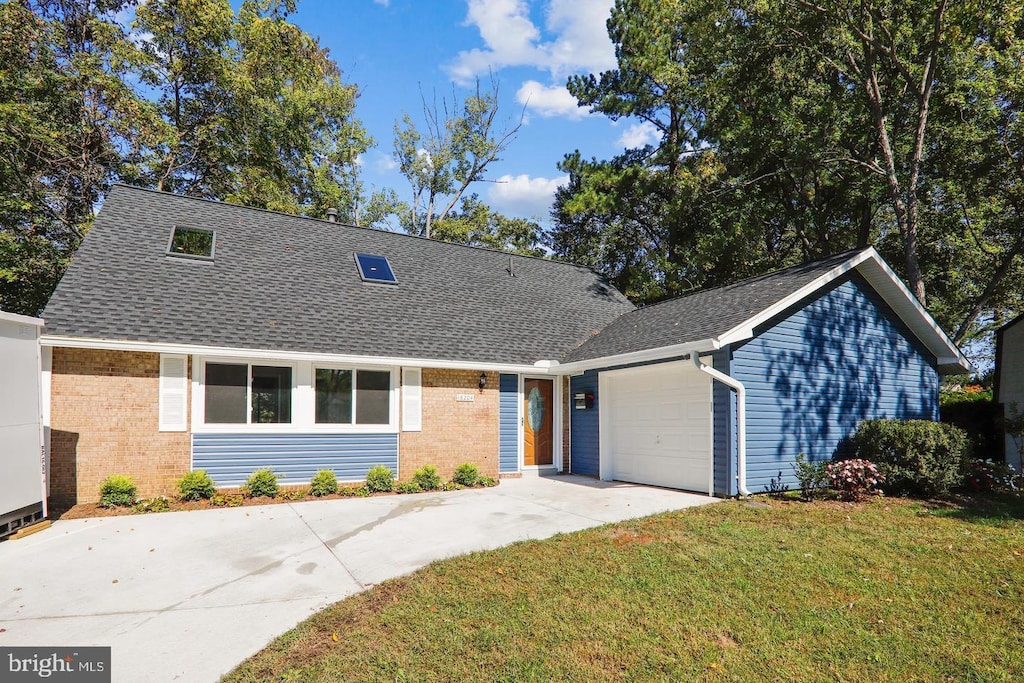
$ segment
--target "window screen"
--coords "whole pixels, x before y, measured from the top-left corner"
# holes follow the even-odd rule
[[[373,371],[361,370],[357,372],[356,389],[356,423],[361,424],[390,424],[390,371]]]
[[[247,378],[248,366],[244,364],[207,363],[205,369],[205,422],[209,424],[246,424],[247,396]]]

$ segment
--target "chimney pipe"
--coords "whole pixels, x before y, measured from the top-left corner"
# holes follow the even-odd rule
[[[334,207],[326,209],[326,220],[329,222],[336,223],[338,215],[338,210]]]

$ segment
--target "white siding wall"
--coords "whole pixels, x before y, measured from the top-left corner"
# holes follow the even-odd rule
[[[41,470],[42,445],[40,385],[41,381],[41,363],[38,320],[0,312],[0,515],[40,502],[43,497]]]
[[[1024,410],[1024,319],[1003,331],[1001,355],[998,361],[1000,375],[999,380],[999,400],[1005,405],[1012,403],[1017,403],[1020,410]],[[1005,445],[1007,462],[1021,470],[1021,460],[1014,440],[1007,436]]]

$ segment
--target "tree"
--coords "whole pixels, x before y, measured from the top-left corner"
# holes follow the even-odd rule
[[[165,127],[163,137],[143,161],[150,184],[162,189],[288,212],[321,215],[327,207],[339,208],[345,214],[356,216],[361,195],[357,159],[373,143],[353,113],[358,89],[341,81],[340,71],[317,40],[286,19],[295,8],[293,1],[245,0],[236,16],[227,0],[154,0],[139,7],[136,28],[150,36],[143,48],[148,58],[142,68],[144,82],[157,93],[157,104]]]
[[[542,227],[538,223],[525,219],[507,217],[493,210],[479,199],[476,194],[463,197],[459,211],[452,211],[444,218],[435,222],[433,230],[433,238],[442,241],[475,246],[480,246],[522,255],[541,257],[545,255],[546,235]]]
[[[581,176],[560,194],[556,207],[555,252],[567,248],[613,256],[614,249],[593,248],[618,229],[581,230],[603,211],[610,211],[608,224],[641,218],[647,246],[665,262],[665,280],[636,288],[645,299],[680,292],[688,281],[673,282],[667,274],[676,269],[696,285],[714,284],[715,274],[701,271],[700,263],[721,257],[728,279],[869,244],[876,245],[899,270],[921,302],[928,302],[941,323],[962,339],[972,335],[1023,299],[1010,285],[1020,281],[1020,113],[1021,15],[1010,2],[949,4],[944,0],[889,1],[791,0],[779,4],[749,0],[617,0],[608,23],[619,66],[597,77],[573,77],[567,85],[581,103],[614,119],[631,116],[656,127],[660,140],[644,150],[633,150],[610,162],[581,163],[570,154],[564,162],[572,177],[576,165]],[[666,190],[699,209],[705,228],[664,198]],[[658,198],[643,215],[631,207],[645,205],[638,193]],[[713,174],[694,174],[696,168],[716,168]],[[647,187],[622,180],[640,177]]]
[[[420,130],[409,115],[405,115],[400,123],[395,123],[394,157],[402,174],[409,182],[412,200],[404,208],[408,218],[402,222],[409,232],[431,237],[434,223],[445,219],[462,197],[471,184],[484,180],[486,170],[512,142],[522,124],[522,120],[499,131],[495,126],[498,109],[498,83],[492,80],[490,91],[483,91],[477,81],[475,93],[462,102],[453,94],[451,104],[446,100],[429,104],[423,97],[424,130]]]
[[[118,1],[26,0],[0,4],[0,187],[0,308],[30,315],[39,313],[92,221],[94,210],[123,165],[122,151],[131,149],[134,140],[145,136],[152,120],[150,107],[125,83],[124,76],[136,50],[114,17],[127,3]]]

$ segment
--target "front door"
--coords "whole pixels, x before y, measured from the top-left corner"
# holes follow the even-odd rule
[[[523,413],[524,417],[524,466],[553,465],[553,381],[549,379],[524,379]]]

